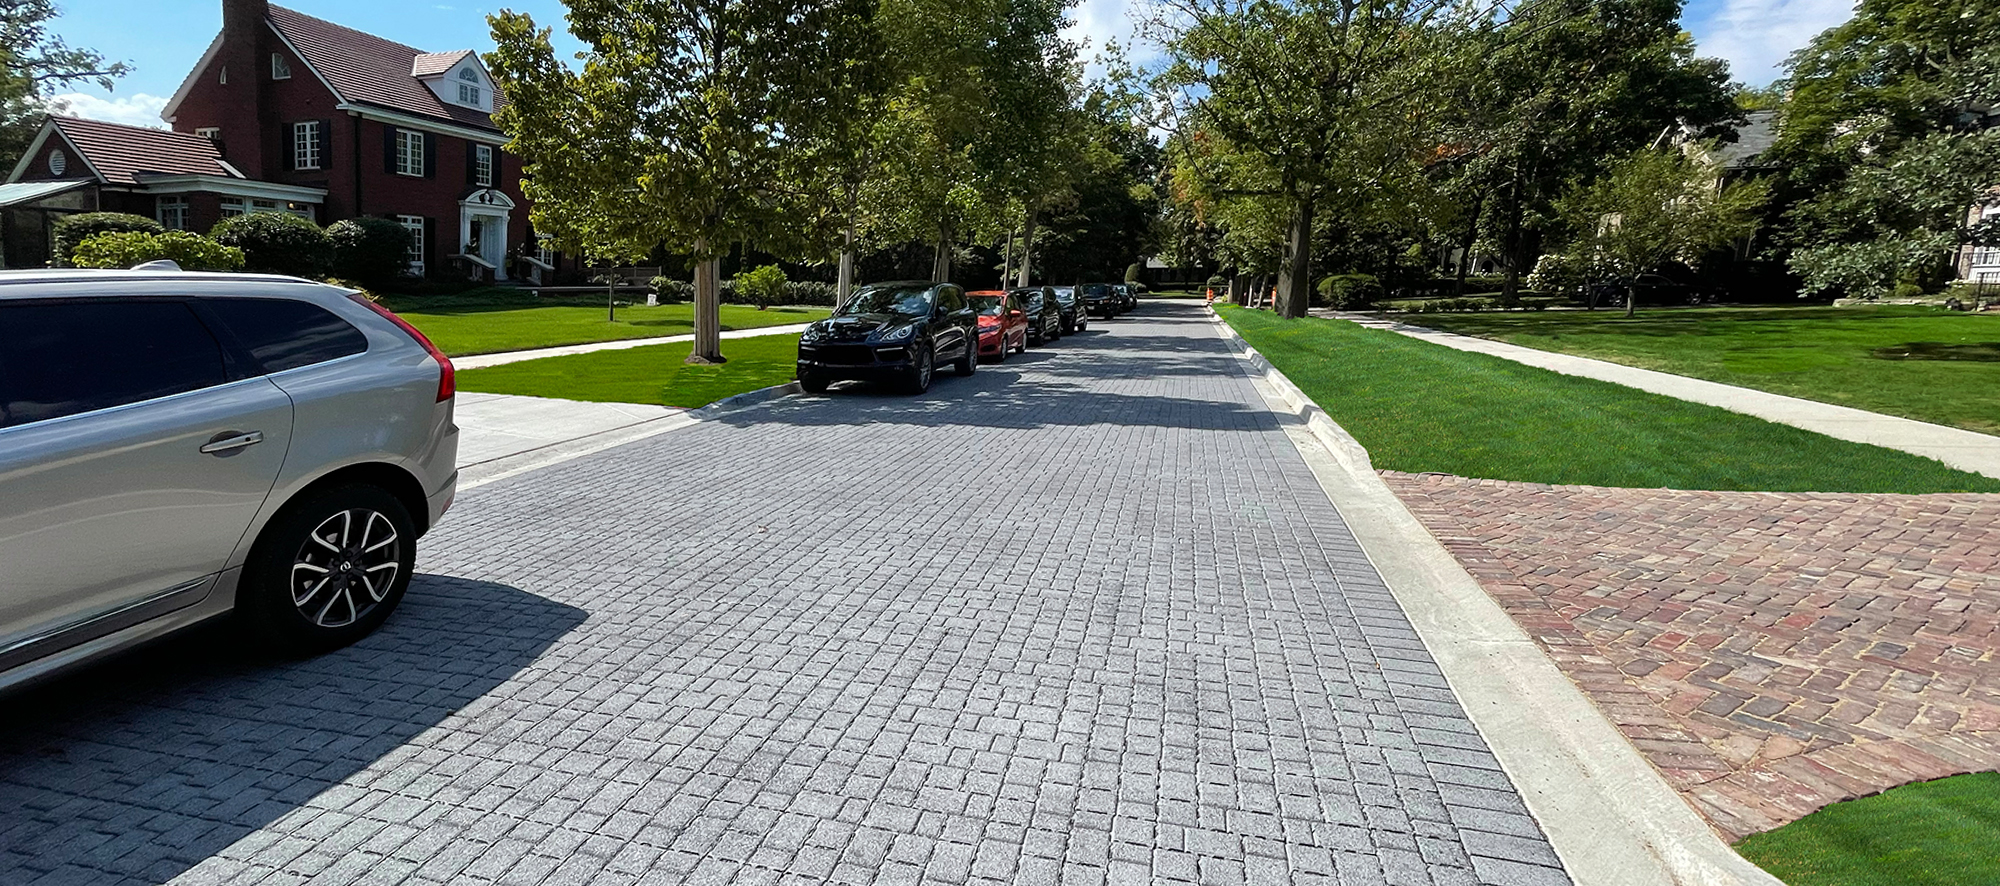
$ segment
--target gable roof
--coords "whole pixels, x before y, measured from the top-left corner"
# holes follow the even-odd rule
[[[1717,160],[1726,168],[1738,168],[1758,165],[1762,154],[1775,143],[1777,137],[1778,111],[1755,111],[1747,114],[1745,123],[1735,129],[1736,141],[1723,144],[1716,153]]]
[[[411,73],[413,77],[422,78],[441,75],[447,72],[466,56],[472,54],[470,49],[448,52],[419,54],[414,61]]]
[[[203,174],[240,178],[241,174],[225,163],[216,144],[204,136],[69,117],[51,116],[30,154],[36,153],[50,132],[59,134],[81,155],[81,159],[109,185],[133,185],[141,183],[137,176],[149,174]]]
[[[475,109],[446,104],[416,77],[421,64],[426,70],[448,56],[452,61],[436,72],[443,73],[471,50],[443,53],[427,53],[409,46],[274,5],[269,8],[269,24],[314,70],[342,102],[372,105],[394,111],[498,131],[489,114]],[[494,89],[495,108],[505,105],[504,96]]]

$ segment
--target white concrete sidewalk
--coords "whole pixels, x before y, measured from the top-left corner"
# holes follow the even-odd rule
[[[452,358],[454,366],[460,369],[476,369],[535,359],[692,341],[693,334],[678,335],[592,343],[468,356]],[[721,332],[722,339],[734,339],[776,335],[798,335],[810,324],[801,323]]]
[[[590,402],[473,392],[459,392],[455,408],[455,420],[461,431],[458,464],[461,469],[623,428],[685,414],[690,410],[659,405]]]
[[[1316,315],[1333,317],[1464,351],[1486,354],[1573,376],[1596,379],[1724,409],[1846,440],[1889,448],[1935,459],[1954,468],[2000,479],[2000,438],[1955,428],[1577,356],[1545,351],[1481,338],[1449,333],[1360,313],[1315,311]]]

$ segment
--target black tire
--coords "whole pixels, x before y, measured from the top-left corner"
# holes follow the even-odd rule
[[[826,392],[831,384],[830,380],[820,375],[809,373],[801,373],[798,378],[799,384],[806,393],[819,394]]]
[[[287,656],[310,655],[346,646],[374,631],[398,605],[407,588],[414,564],[416,530],[408,511],[397,497],[374,485],[342,485],[312,492],[286,505],[262,530],[244,567],[236,603],[237,617],[252,641],[270,651]],[[384,587],[375,584],[385,572],[392,576]],[[383,539],[384,530],[393,531],[393,539]]]
[[[904,387],[907,393],[915,395],[922,394],[928,391],[934,378],[935,360],[933,349],[925,346],[917,354],[909,374],[905,379]]]
[[[1029,336],[1025,333],[1024,333],[1019,344],[1016,349],[1016,353],[1024,354],[1027,349]],[[1004,342],[1003,344],[1003,351],[1004,349]]]
[[[977,343],[976,336],[966,342],[963,355],[954,365],[954,369],[959,376],[970,376],[976,373],[978,364]]]

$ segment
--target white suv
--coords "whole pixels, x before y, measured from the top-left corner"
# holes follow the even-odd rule
[[[354,292],[292,278],[160,271],[0,271],[0,690],[233,610],[253,640],[284,653],[309,653],[353,642],[387,619],[410,581],[416,539],[443,515],[456,489],[453,367],[417,330]]]

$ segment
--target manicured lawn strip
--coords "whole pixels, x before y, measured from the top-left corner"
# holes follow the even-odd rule
[[[1880,306],[1847,308],[1813,307],[1669,309],[1645,310],[1629,321],[1618,311],[1516,313],[1436,314],[1407,318],[1416,325],[1500,340],[1523,346],[1583,356],[1988,433],[2000,434],[2000,316],[1959,313],[1923,306]],[[1940,345],[1917,352],[1959,359],[1884,359],[1875,353],[1904,354],[1913,342]]]
[[[722,349],[729,362],[716,366],[690,366],[683,362],[692,349],[689,343],[667,344],[524,361],[489,368],[461,371],[456,378],[461,390],[589,401],[658,404],[695,408],[734,395],[791,381],[796,370],[797,335],[773,335],[727,340]]]
[[[464,296],[418,297],[388,297],[381,301],[419,329],[449,355],[460,356],[576,344],[685,334],[693,332],[691,304],[619,306],[616,321],[608,321],[605,304],[578,300],[549,303],[488,296],[488,301],[466,301],[490,290],[483,290]],[[724,331],[809,322],[829,315],[829,310],[813,308],[774,308],[760,312],[753,306],[722,305],[721,322]]]
[[[1978,883],[2000,883],[2000,773],[1970,774],[1899,787],[1875,796],[1834,804],[1779,829],[1746,838],[1736,846],[1742,855],[1792,886],[1953,886]]]
[[[1377,468],[1516,481],[1624,487],[1735,490],[1923,493],[1957,491],[2000,492],[2000,482],[1906,453],[1844,441],[1718,409],[1593,380],[1567,376],[1485,355],[1463,352],[1343,321],[1313,319],[1283,320],[1270,313],[1223,306],[1221,315],[1368,449]]]

